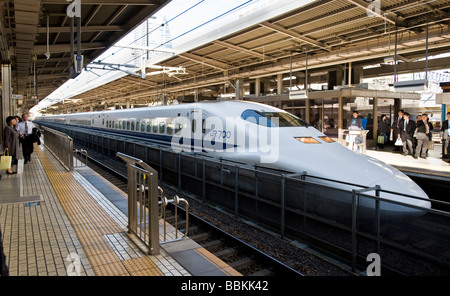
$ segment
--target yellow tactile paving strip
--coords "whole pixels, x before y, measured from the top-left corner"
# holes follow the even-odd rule
[[[82,186],[77,181],[70,172],[58,172],[44,153],[39,149],[35,150],[64,210],[72,225],[82,245],[96,275],[103,276],[119,276],[138,275],[143,276],[147,275],[158,276],[164,275],[153,262],[147,257],[138,258],[121,261],[109,245],[104,235],[124,232],[114,220],[102,209]]]

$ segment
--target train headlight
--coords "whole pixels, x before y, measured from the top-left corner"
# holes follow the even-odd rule
[[[331,143],[336,142],[334,140],[327,136],[319,136],[319,138],[328,143]]]
[[[320,142],[315,139],[311,137],[298,137],[294,138],[301,142],[307,144],[320,144]]]

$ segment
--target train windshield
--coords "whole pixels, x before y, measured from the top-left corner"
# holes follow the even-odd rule
[[[246,110],[241,114],[241,118],[248,121],[261,125],[271,127],[300,127],[304,126],[307,127],[308,123],[293,115],[289,113],[281,112],[267,112],[252,110]]]

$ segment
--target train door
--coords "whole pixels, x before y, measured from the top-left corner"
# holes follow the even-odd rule
[[[193,135],[196,136],[203,136],[205,133],[205,118],[202,112],[202,110],[191,110],[190,117],[191,130]]]
[[[196,152],[201,152],[203,149],[203,144],[202,140],[204,136],[205,132],[205,118],[203,113],[201,109],[196,109],[198,110],[191,110],[190,114],[191,136],[191,141],[193,149]]]

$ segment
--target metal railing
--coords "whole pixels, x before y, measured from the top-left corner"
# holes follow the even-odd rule
[[[158,193],[158,172],[145,163],[141,160],[118,152],[117,156],[126,162],[128,181],[128,232],[138,237],[148,248],[148,253],[152,255],[160,254],[159,236]]]
[[[82,149],[74,149],[74,153],[80,155],[80,159],[76,158],[74,159],[76,160],[74,166],[77,167],[86,167],[88,162],[88,153],[86,150]],[[83,155],[84,157],[84,164],[83,161]]]
[[[64,165],[67,170],[72,171],[74,167],[73,162],[73,141],[71,137],[64,133],[45,127],[43,135],[44,139],[44,144],[59,161]]]

